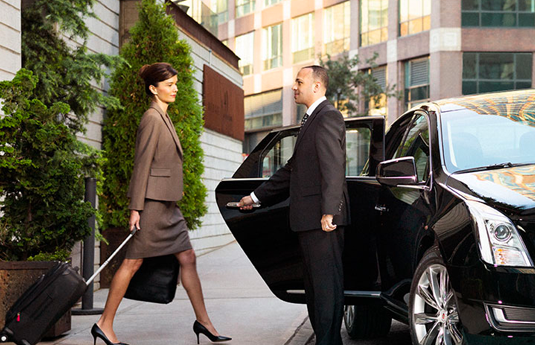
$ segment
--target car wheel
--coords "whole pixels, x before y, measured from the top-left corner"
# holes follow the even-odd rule
[[[345,306],[344,321],[348,335],[353,339],[366,339],[386,336],[390,329],[392,319],[388,312],[381,306],[365,305],[356,306],[350,305],[349,306]]]
[[[445,266],[444,262],[436,248],[432,248],[425,253],[416,270],[411,287],[409,309],[409,320],[412,340],[416,344],[449,344],[458,345],[463,344],[462,325],[459,318],[457,303],[450,283],[449,274]]]

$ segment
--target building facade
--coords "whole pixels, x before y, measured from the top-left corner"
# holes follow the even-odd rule
[[[328,54],[335,58],[345,51],[351,56],[358,54],[362,62],[377,53],[376,67],[371,71],[382,86],[394,86],[400,93],[400,99],[390,98],[379,104],[363,104],[360,109],[373,114],[385,114],[389,124],[406,110],[419,102],[476,93],[532,87],[535,74],[533,54],[535,47],[535,0],[253,0],[203,0],[211,6],[219,21],[217,36],[240,57],[240,69],[243,74],[245,98],[245,134],[244,151],[248,153],[269,130],[276,127],[298,123],[303,112],[294,103],[291,87],[298,70],[304,66],[317,63]],[[358,68],[368,72],[369,67],[363,62]]]

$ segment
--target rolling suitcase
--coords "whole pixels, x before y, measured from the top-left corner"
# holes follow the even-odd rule
[[[18,345],[35,345],[47,331],[51,327],[79,300],[86,291],[87,287],[110,261],[134,235],[137,230],[135,228],[117,249],[87,282],[68,264],[61,262],[54,266],[27,290],[15,303],[6,314],[5,326],[0,333],[0,342],[14,342]]]

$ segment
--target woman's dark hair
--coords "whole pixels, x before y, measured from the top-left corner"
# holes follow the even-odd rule
[[[139,72],[139,76],[144,80],[145,84],[145,88],[146,94],[152,97],[153,95],[149,88],[150,85],[157,87],[158,83],[165,80],[169,79],[178,74],[176,70],[168,63],[163,62],[153,63],[154,64],[146,65],[142,66]]]

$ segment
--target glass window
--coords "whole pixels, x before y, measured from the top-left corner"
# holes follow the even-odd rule
[[[274,5],[282,1],[283,0],[264,0],[264,7],[266,7]]]
[[[235,51],[237,56],[240,58],[239,65],[240,71],[244,76],[249,75],[253,73],[254,41],[254,32],[250,32],[250,33],[236,37],[236,47]]]
[[[255,5],[256,1],[254,0],[236,0],[236,16],[237,18],[251,13],[255,11]]]
[[[324,48],[325,54],[332,55],[346,51],[349,51],[350,47],[350,2],[347,1],[340,4],[326,8],[324,11]]]
[[[472,94],[498,91],[531,88],[532,82],[532,53],[464,53],[463,58],[462,89],[464,94]]]
[[[509,96],[502,105],[494,99],[487,102],[467,101],[458,103],[464,110],[448,112],[441,118],[441,123],[445,165],[450,173],[462,170],[509,162],[513,164],[535,164],[535,158],[535,125],[533,117],[529,117],[529,112],[533,107],[533,102],[526,99],[518,103],[506,103],[515,99]],[[501,181],[505,176],[500,176]]]
[[[388,40],[388,0],[361,0],[361,32],[360,39],[361,39],[360,46],[366,46],[383,42]]]
[[[269,127],[277,127],[282,125],[282,89],[277,89],[279,90],[270,91],[259,94],[252,95],[244,97],[245,117],[245,130],[251,130]]]
[[[228,21],[228,0],[211,0],[212,10],[213,12],[217,14],[217,19],[219,24],[223,23]]]
[[[315,58],[314,57],[315,46],[314,35],[314,13],[311,13],[292,19],[292,48],[293,62],[296,63]]]
[[[293,153],[293,150],[295,145],[298,132],[296,132],[292,135],[289,135],[282,138],[266,153],[262,160],[262,177],[270,177],[279,169],[284,166],[291,157]]]
[[[467,27],[535,27],[535,0],[462,0],[462,26]]]
[[[365,174],[365,168],[369,158],[371,139],[371,129],[364,127],[362,128],[355,128],[347,129],[346,134],[346,176],[359,176]]]
[[[384,93],[373,99],[365,103],[365,112],[369,115],[379,115],[386,116],[387,97]],[[386,66],[383,66],[370,69],[366,72],[372,75],[376,82],[382,89],[382,90],[386,90],[387,86],[387,73]]]
[[[421,114],[416,114],[407,133],[405,140],[402,145],[399,146],[395,154],[394,158],[405,157],[414,157],[417,172],[418,182],[425,182],[429,174],[429,156],[430,152],[429,135],[429,129],[426,117]]]
[[[399,36],[405,36],[428,30],[430,29],[431,0],[399,0]]]
[[[407,61],[405,64],[405,102],[408,110],[409,109],[419,104],[429,100],[429,57],[421,58]]]
[[[264,70],[268,70],[274,68],[282,66],[282,23],[277,25],[271,26],[263,29],[262,31],[264,48],[263,51],[263,59]]]

